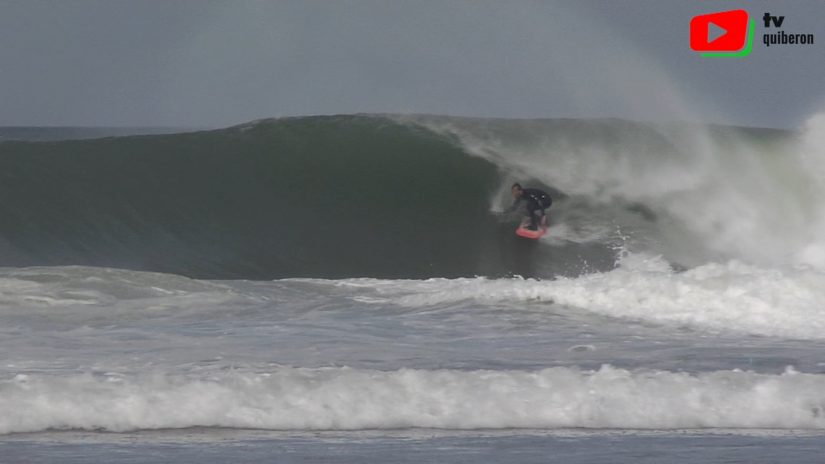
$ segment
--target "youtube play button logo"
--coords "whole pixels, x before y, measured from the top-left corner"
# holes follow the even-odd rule
[[[748,12],[744,10],[732,10],[723,12],[695,16],[690,23],[690,46],[692,50],[699,52],[715,52],[714,56],[735,55],[741,56],[750,52],[750,45]]]

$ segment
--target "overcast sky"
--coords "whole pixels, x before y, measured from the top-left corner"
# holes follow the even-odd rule
[[[361,112],[423,113],[505,117],[622,117],[646,120],[697,120],[766,127],[796,127],[815,111],[825,110],[825,0],[768,1],[594,0],[581,1],[455,0],[296,0],[292,1],[118,0],[0,0],[0,125],[174,126],[219,127],[264,117]],[[688,33],[691,16],[745,7],[757,22],[753,53],[745,58],[704,58],[689,49]],[[785,16],[782,31],[815,34],[816,45],[763,46],[763,13]]]

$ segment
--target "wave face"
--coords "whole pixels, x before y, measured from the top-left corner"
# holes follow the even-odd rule
[[[500,263],[486,261],[495,247],[496,226],[487,213],[489,193],[497,187],[497,169],[488,162],[468,156],[442,138],[420,128],[406,127],[380,117],[343,116],[286,119],[209,132],[42,143],[7,142],[0,145],[0,197],[3,220],[0,226],[0,255],[4,266],[80,264],[160,271],[205,278],[236,278],[382,276],[469,275],[505,271]]]
[[[825,190],[816,141],[816,122],[804,135],[768,130],[635,123],[618,120],[503,120],[418,116],[329,116],[266,120],[217,131],[53,142],[0,142],[0,206],[4,219],[0,225],[0,258],[5,266],[90,265],[172,273],[193,277],[266,279],[290,277],[346,278],[351,277],[404,278],[524,275],[547,277],[613,269],[618,250],[660,253],[670,262],[688,266],[735,258],[760,265],[825,264],[825,244],[820,243],[825,222],[820,200]],[[539,243],[517,239],[512,231],[518,218],[502,221],[494,214],[509,203],[509,184],[515,180],[549,189],[556,199],[551,214],[552,233]]]

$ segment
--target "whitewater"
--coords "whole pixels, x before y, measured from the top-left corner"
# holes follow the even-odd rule
[[[825,424],[825,202],[825,116],[814,116],[798,131],[607,120],[498,120],[438,116],[344,115],[266,120],[217,131],[48,142],[0,142],[1,207],[9,221],[0,224],[0,453],[14,460],[61,453],[81,461],[133,447],[147,454],[173,451],[182,462],[197,462],[197,443],[243,443],[253,463],[275,445],[305,459],[336,455],[339,462],[360,462],[402,455],[419,462],[449,455],[506,463],[513,451],[538,462],[550,453],[566,462],[645,462],[644,450],[667,450],[676,462],[700,462],[718,454],[751,462],[810,462],[819,456]],[[547,189],[555,198],[548,235],[534,243],[513,236],[514,217],[501,217],[513,181]],[[293,227],[316,219],[319,210],[329,219],[322,230]],[[326,202],[303,201],[302,186]]]

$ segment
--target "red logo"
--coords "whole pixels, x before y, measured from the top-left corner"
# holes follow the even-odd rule
[[[690,21],[690,46],[694,51],[703,52],[735,52],[744,48],[748,38],[748,13],[744,10],[734,10],[696,16]]]

